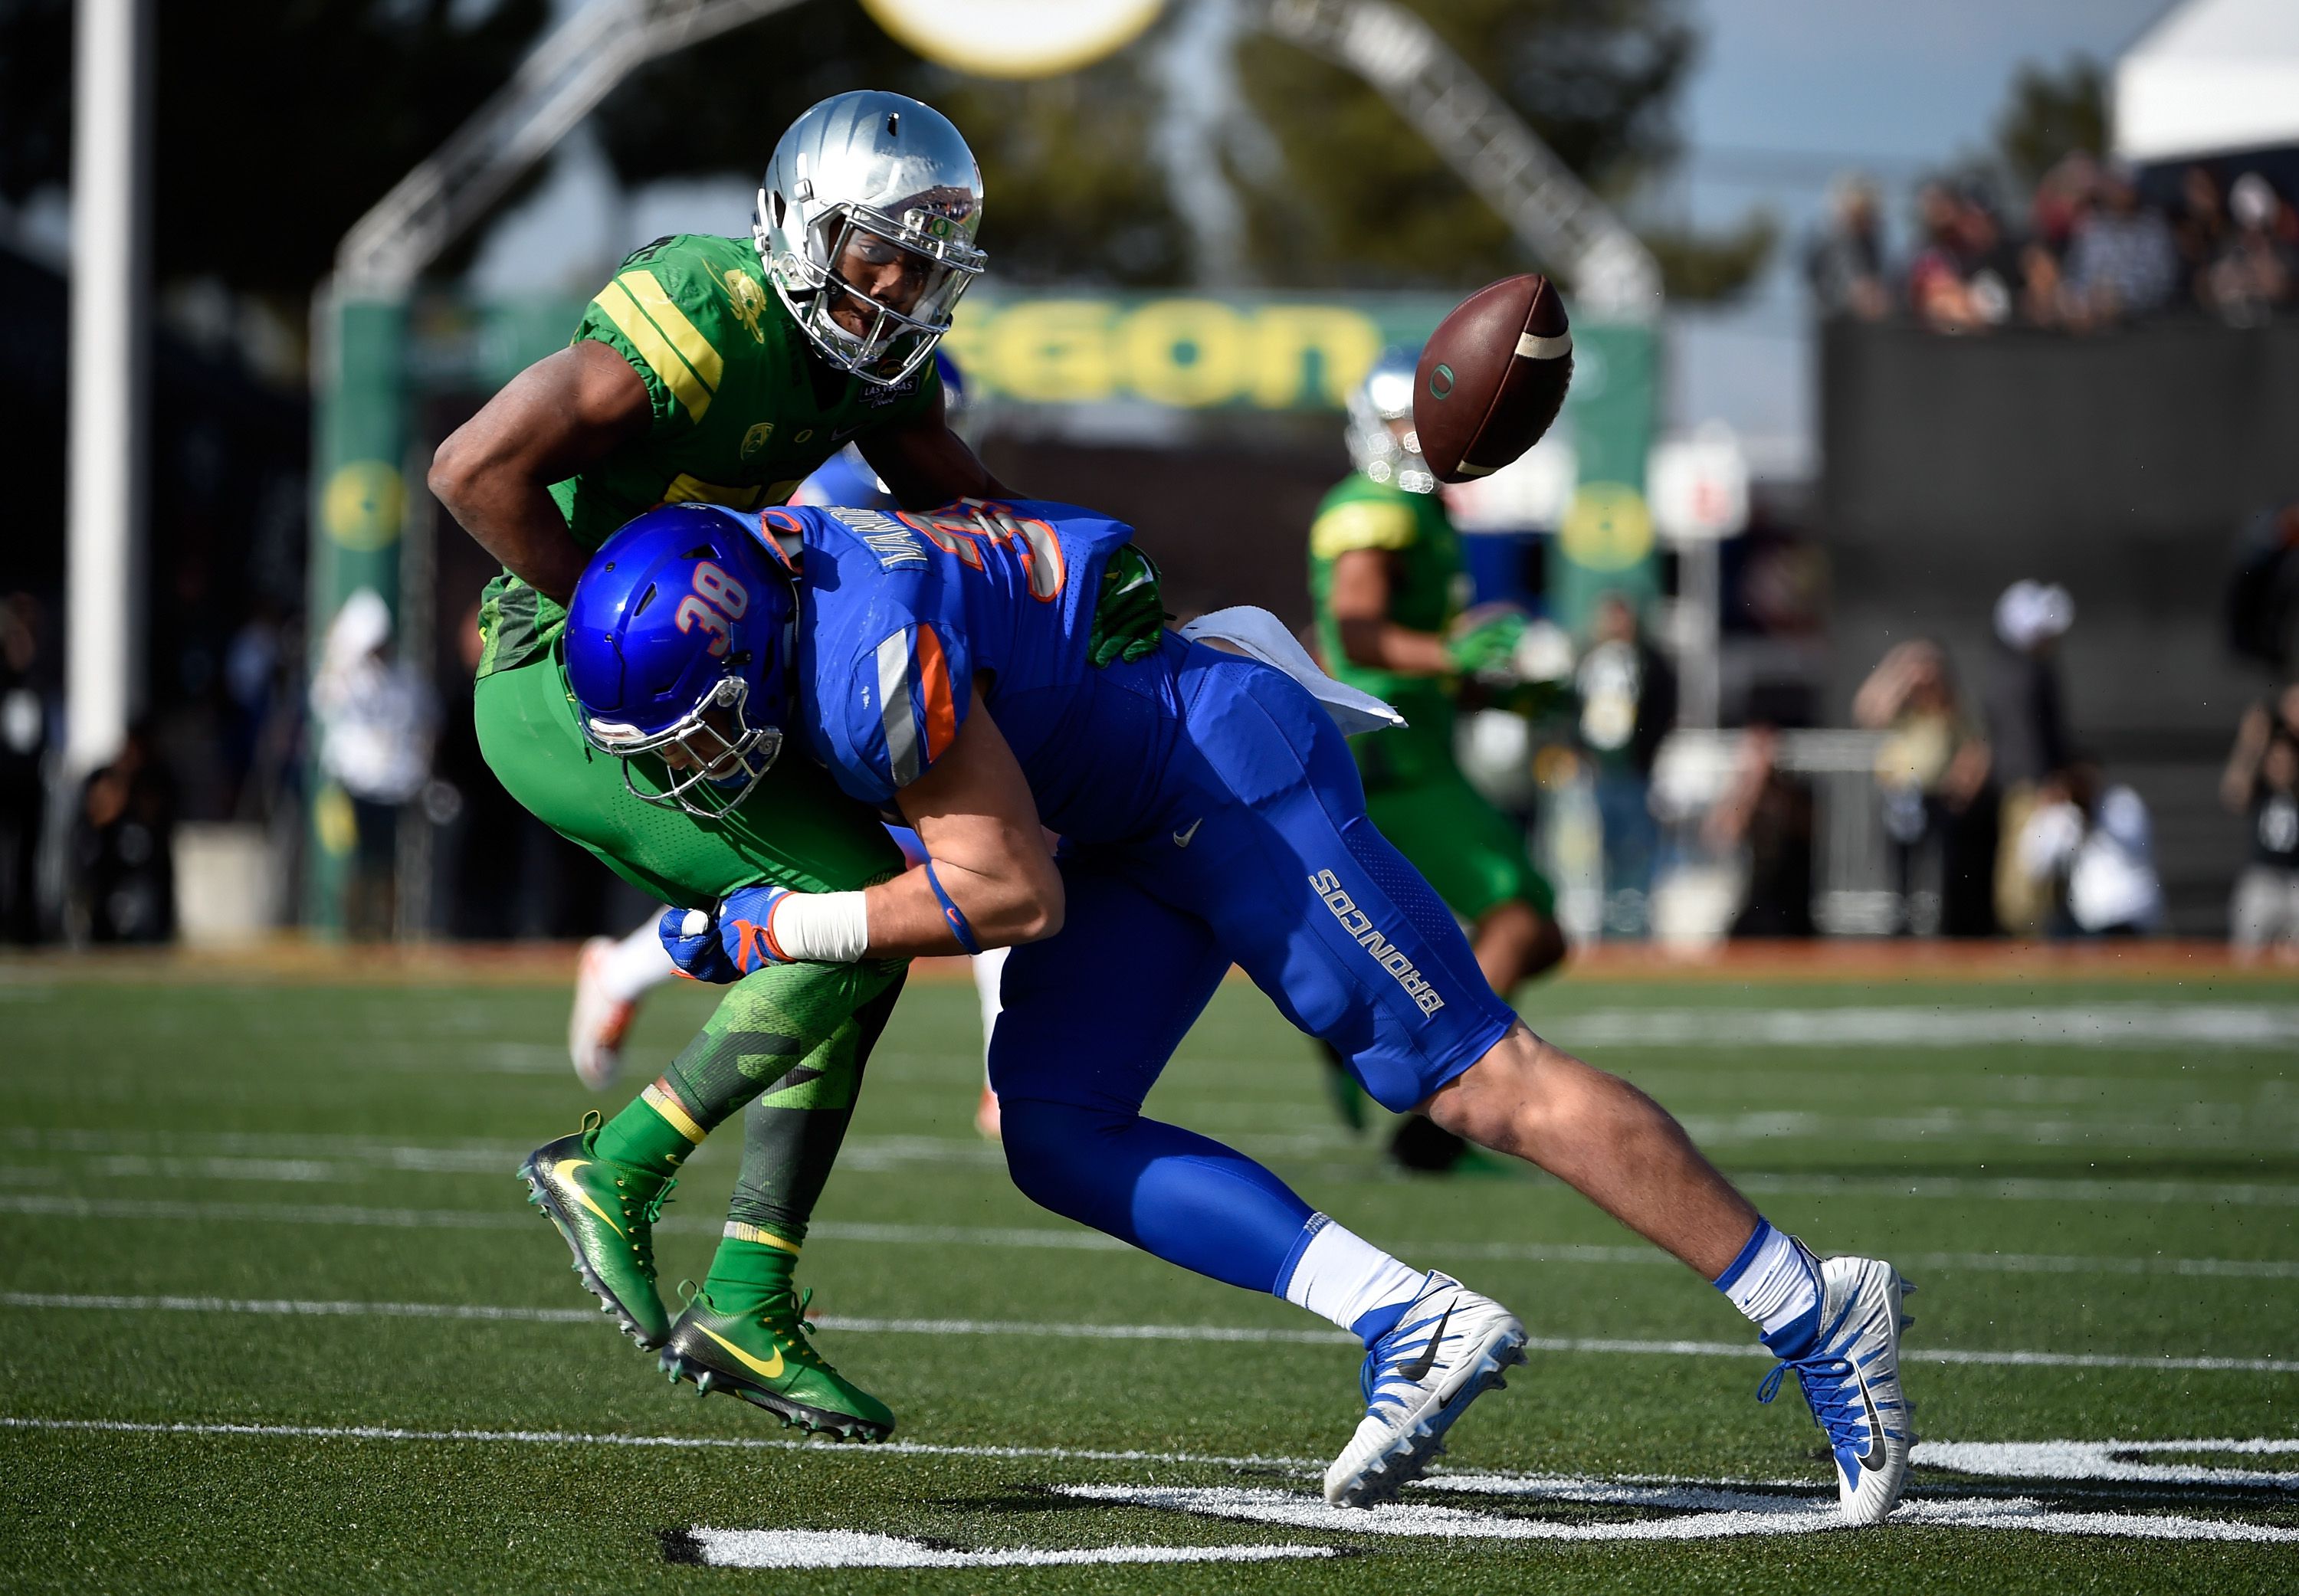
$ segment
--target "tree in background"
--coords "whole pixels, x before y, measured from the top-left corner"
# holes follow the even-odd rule
[[[2041,63],[2023,63],[2017,70],[1994,128],[1996,157],[2021,193],[2030,189],[2063,157],[2079,150],[2098,157],[2106,148],[2107,119],[2104,75],[2098,62],[2075,55],[2056,72]]]
[[[545,0],[203,0],[153,7],[158,31],[154,249],[162,283],[206,277],[274,302],[292,325],[347,227],[502,85],[550,18]],[[983,163],[991,200],[984,237],[1006,283],[1097,280],[1127,285],[1174,285],[1207,273],[1157,150],[1170,105],[1158,62],[1186,8],[1179,4],[1140,45],[1080,73],[1021,84],[968,79],[920,62],[886,37],[851,0],[808,3],[641,70],[608,100],[597,121],[611,165],[624,183],[731,172],[754,178],[784,126],[815,100],[848,87],[890,87],[936,103],[964,129]],[[1245,275],[1271,284],[1454,286],[1529,264],[1506,227],[1373,91],[1349,74],[1268,37],[1249,35],[1234,45],[1243,101],[1226,108],[1221,168],[1241,201],[1236,256]],[[1697,44],[1680,0],[1412,0],[1596,191],[1618,203],[1666,168],[1676,150],[1672,114]],[[71,0],[0,0],[0,198],[15,203],[69,181]],[[1720,298],[1748,282],[1770,252],[1770,223],[1757,216],[1722,238],[1670,230],[1650,238],[1678,297]]]
[[[621,87],[601,116],[609,156],[627,184],[710,172],[759,172],[782,126],[818,98],[849,87],[878,87],[911,94],[942,108],[965,132],[983,165],[988,197],[983,238],[1005,284],[1091,279],[1128,285],[1177,285],[1202,274],[1157,149],[1168,107],[1158,61],[1186,7],[1176,4],[1147,37],[1119,55],[1075,75],[1020,83],[969,79],[920,62],[885,37],[850,0],[814,0],[699,52],[656,63]],[[1222,167],[1241,204],[1243,270],[1273,285],[1448,286],[1524,268],[1524,252],[1504,222],[1361,79],[1274,39],[1248,34],[1234,46],[1244,103],[1223,109]],[[1678,0],[1416,0],[1415,6],[1598,192],[1618,203],[1665,168],[1676,151],[1672,113],[1697,43]],[[1770,219],[1755,216],[1722,239],[1676,230],[1652,237],[1672,293],[1689,299],[1725,297],[1761,270],[1773,241]]]
[[[237,293],[289,302],[300,326],[300,305],[329,267],[339,238],[401,176],[431,152],[508,78],[548,18],[546,0],[203,0],[151,7],[156,32],[153,246],[160,282],[212,277]],[[19,204],[43,188],[69,186],[72,0],[0,0],[0,197]]]
[[[1161,97],[1141,67],[1138,49],[1074,74],[1022,83],[965,78],[923,62],[887,37],[851,0],[813,0],[698,49],[652,63],[618,87],[597,118],[608,157],[624,184],[731,171],[755,181],[783,129],[809,105],[832,94],[869,87],[905,93],[934,104],[962,129],[983,168],[987,198],[983,238],[1000,284],[1098,280],[1129,285],[1170,284],[1186,276],[1180,230],[1166,199],[1162,172],[1149,153]]]
[[[1524,254],[1506,225],[1375,93],[1350,73],[1269,37],[1253,37],[1241,48],[1241,70],[1253,112],[1283,155],[1281,162],[1239,161],[1234,177],[1249,192],[1253,260],[1272,280],[1443,286],[1523,269]],[[1407,0],[1598,195],[1619,207],[1669,167],[1678,153],[1673,110],[1697,50],[1697,36],[1675,0]],[[1672,297],[1715,300],[1739,291],[1760,271],[1774,240],[1771,219],[1755,213],[1721,240],[1675,228],[1649,236]]]

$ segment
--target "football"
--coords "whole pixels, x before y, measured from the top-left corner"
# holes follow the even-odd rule
[[[1440,483],[1462,483],[1489,475],[1519,458],[1548,431],[1563,402],[1572,371],[1572,342],[1567,318],[1556,290],[1544,276],[1526,274],[1500,280],[1470,296],[1447,316],[1424,345],[1417,368],[1413,417],[1422,454]]]

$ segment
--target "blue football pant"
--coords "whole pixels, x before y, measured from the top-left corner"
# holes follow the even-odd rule
[[[1168,771],[1161,823],[1147,840],[1075,850],[1060,862],[1067,894],[1066,928],[1056,937],[1017,948],[1008,960],[990,1063],[1011,1176],[1033,1201],[1195,1271],[1255,1290],[1281,1290],[1311,1209],[1270,1171],[1231,1148],[1140,1113],[1148,1091],[1232,963],[1242,967],[1296,1026],[1332,1044],[1374,1097],[1398,1111],[1419,1103],[1484,1055],[1515,1020],[1487,986],[1453,918],[1426,883],[1366,820],[1356,764],[1326,712],[1282,674],[1213,649],[1168,649],[1186,733]]]

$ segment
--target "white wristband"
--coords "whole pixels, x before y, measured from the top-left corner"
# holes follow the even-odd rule
[[[862,959],[869,944],[864,892],[808,893],[793,891],[775,902],[770,930],[775,942],[791,960],[849,963]]]

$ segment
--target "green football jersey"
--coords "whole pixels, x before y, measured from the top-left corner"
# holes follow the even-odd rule
[[[598,340],[617,351],[641,376],[652,403],[649,433],[550,490],[578,544],[593,550],[624,523],[661,503],[702,501],[748,510],[786,501],[801,481],[851,439],[914,420],[932,405],[941,382],[932,364],[892,387],[866,383],[816,357],[805,335],[769,285],[750,240],[678,234],[634,252],[591,302],[571,341]],[[564,609],[506,573],[490,583],[482,603],[482,675],[525,663],[545,650],[564,623]]]
[[[1415,494],[1353,473],[1323,500],[1310,533],[1310,582],[1319,640],[1328,670],[1340,681],[1388,700],[1406,716],[1408,726],[1355,740],[1363,764],[1397,770],[1435,761],[1451,766],[1454,682],[1451,678],[1411,675],[1353,664],[1346,657],[1330,602],[1334,560],[1349,550],[1372,548],[1390,555],[1390,621],[1409,630],[1443,634],[1464,608],[1469,585],[1458,534],[1435,494]]]

